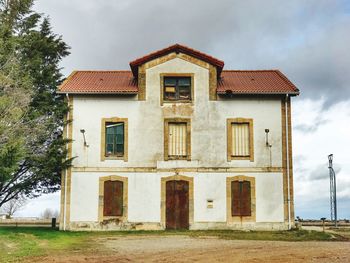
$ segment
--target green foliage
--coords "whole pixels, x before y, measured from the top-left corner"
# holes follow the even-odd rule
[[[59,189],[61,170],[70,164],[70,160],[64,161],[67,153],[65,145],[67,141],[62,138],[62,129],[64,124],[63,117],[69,110],[61,95],[56,94],[56,89],[62,80],[59,65],[60,60],[69,54],[68,47],[61,37],[53,33],[48,18],[37,13],[32,10],[33,0],[0,0],[0,206],[19,195],[25,195],[29,197],[35,197],[41,194],[55,191]]]

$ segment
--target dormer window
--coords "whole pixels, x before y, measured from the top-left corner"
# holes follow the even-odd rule
[[[180,101],[187,102],[192,100],[191,95],[191,77],[175,76],[164,77],[164,100],[167,101]]]

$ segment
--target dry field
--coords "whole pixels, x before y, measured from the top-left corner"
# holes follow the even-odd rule
[[[98,249],[93,249],[87,253],[83,253],[79,250],[68,255],[63,254],[38,258],[30,262],[129,262],[321,262],[350,262],[350,242],[296,242],[274,241],[234,240],[225,240],[214,237],[200,237],[194,238],[186,236],[131,236],[127,237],[102,238],[96,240],[99,244]]]
[[[138,262],[322,262],[350,262],[350,229],[331,230],[327,233],[306,230],[298,231],[253,232],[231,231],[155,231],[148,232],[144,231],[134,232],[62,232],[45,228],[0,228],[0,262],[49,262]]]

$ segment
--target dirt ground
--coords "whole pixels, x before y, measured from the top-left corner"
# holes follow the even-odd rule
[[[77,250],[68,254],[54,255],[47,257],[31,258],[30,262],[99,262],[103,263],[116,262],[315,262],[319,263],[326,262],[350,262],[350,242],[294,242],[272,241],[225,240],[211,237],[194,238],[186,236],[125,236],[123,237],[99,238],[96,241],[96,247],[88,250]]]

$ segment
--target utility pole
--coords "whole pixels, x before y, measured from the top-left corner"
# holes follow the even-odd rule
[[[333,154],[329,154],[331,155],[328,155],[329,164],[328,169],[329,167],[330,183],[330,201],[331,217],[331,221],[334,221],[335,225],[336,228],[337,226],[337,208],[336,189],[336,178],[335,173],[333,167]]]

